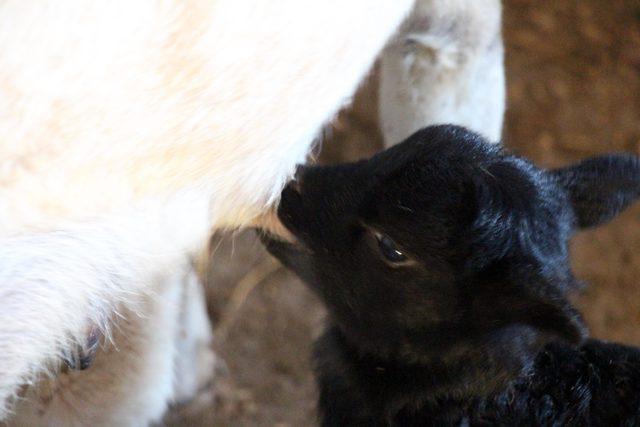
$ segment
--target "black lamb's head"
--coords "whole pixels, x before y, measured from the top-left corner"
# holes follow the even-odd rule
[[[600,224],[612,218],[640,194],[640,163],[636,157],[617,155],[594,158],[569,167],[550,171],[541,170],[528,161],[506,153],[478,135],[460,127],[448,125],[425,128],[403,142],[364,161],[334,166],[301,167],[296,180],[284,189],[278,211],[281,222],[298,240],[292,244],[266,235],[263,239],[269,251],[310,285],[325,302],[333,322],[356,348],[388,357],[419,361],[493,349],[493,356],[528,354],[546,341],[557,338],[576,343],[582,340],[586,332],[580,317],[565,297],[575,283],[568,264],[568,240],[576,229]]]

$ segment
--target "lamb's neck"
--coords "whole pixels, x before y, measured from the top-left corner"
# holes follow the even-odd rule
[[[349,382],[360,388],[360,392],[378,401],[373,404],[381,409],[386,407],[385,412],[415,405],[417,410],[422,406],[440,405],[444,402],[449,402],[457,408],[463,408],[472,402],[506,390],[513,379],[513,375],[496,366],[486,365],[487,360],[478,359],[475,355],[446,358],[434,357],[417,362],[395,356],[382,356],[354,345],[338,327],[330,327],[317,344],[316,354],[321,365],[329,360],[328,366],[335,366],[350,377]]]

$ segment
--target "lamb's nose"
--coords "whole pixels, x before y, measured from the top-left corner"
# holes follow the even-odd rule
[[[302,191],[305,171],[306,171],[306,167],[302,165],[298,165],[295,172],[293,181],[290,182],[289,185],[292,189],[299,193],[303,192]]]

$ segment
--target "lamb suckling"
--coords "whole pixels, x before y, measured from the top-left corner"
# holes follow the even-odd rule
[[[579,285],[570,268],[567,244],[574,231],[607,222],[640,196],[640,159],[627,155],[606,155],[563,168],[545,171],[458,126],[426,127],[403,142],[364,161],[340,165],[304,167],[283,192],[277,215],[296,240],[290,243],[265,234],[262,239],[270,252],[296,273],[318,294],[328,309],[328,326],[316,345],[315,355],[321,419],[323,426],[428,425],[640,425],[640,349],[589,339],[580,315],[566,298]]]

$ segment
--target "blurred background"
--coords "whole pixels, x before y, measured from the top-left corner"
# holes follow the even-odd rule
[[[636,0],[567,0],[560,2],[542,2],[534,0],[505,0],[504,5],[504,29],[508,98],[503,141],[506,146],[542,166],[559,166],[590,156],[613,151],[624,151],[640,154],[640,3]],[[310,361],[312,341],[322,328],[323,311],[317,299],[290,273],[283,269],[265,253],[251,231],[238,234],[213,237],[205,273],[210,313],[214,321],[215,348],[223,361],[218,379],[191,404],[176,408],[166,417],[165,424],[173,426],[314,426],[316,397]],[[575,299],[585,316],[594,337],[640,345],[640,203],[606,226],[577,235],[572,244],[572,260],[575,274],[588,285]],[[353,106],[342,112],[323,135],[319,153],[320,161],[331,162],[367,157],[381,147],[376,118],[376,74],[374,70],[357,95]]]

